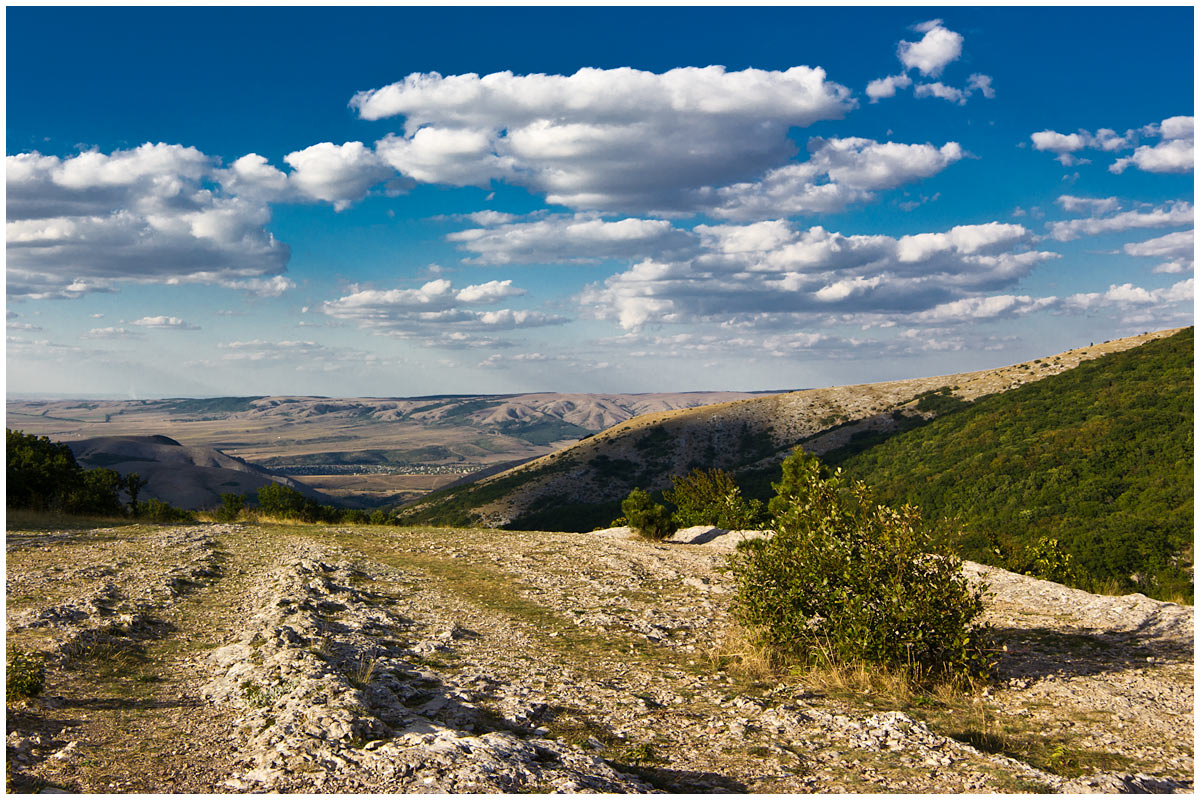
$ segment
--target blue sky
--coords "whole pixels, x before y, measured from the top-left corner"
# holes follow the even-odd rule
[[[138,397],[238,394],[413,395],[447,392],[757,390],[866,382],[985,368],[1193,319],[1193,10],[1189,8],[612,9],[402,8],[7,8],[7,392]]]

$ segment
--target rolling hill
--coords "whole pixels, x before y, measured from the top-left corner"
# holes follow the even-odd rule
[[[1193,329],[1084,364],[1060,375],[951,409],[928,423],[889,437],[865,436],[823,456],[823,460],[872,485],[887,504],[914,503],[929,519],[954,521],[961,553],[972,560],[1020,562],[1042,538],[1057,540],[1074,561],[1077,575],[1054,576],[1079,587],[1141,591],[1156,597],[1191,596],[1193,553],[1194,391]]]
[[[437,491],[402,509],[402,520],[417,523],[583,531],[600,527],[619,514],[619,502],[635,486],[650,490],[668,488],[672,475],[682,475],[697,467],[718,467],[735,472],[752,495],[767,490],[778,464],[796,445],[821,456],[866,435],[900,432],[974,400],[1066,373],[1081,363],[1172,335],[1169,330],[1102,343],[1019,364],[967,373],[880,383],[807,390],[644,416],[625,422],[557,452],[470,484]]]
[[[183,445],[165,435],[100,437],[66,443],[80,465],[86,469],[102,467],[112,469],[123,475],[137,473],[148,482],[139,494],[142,500],[156,498],[179,508],[198,509],[214,508],[220,504],[220,495],[226,493],[246,495],[252,499],[259,488],[275,483],[286,485],[321,503],[328,503],[330,498],[291,478],[274,474],[267,470],[211,448]]]

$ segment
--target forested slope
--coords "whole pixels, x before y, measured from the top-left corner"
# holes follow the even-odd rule
[[[888,504],[911,502],[921,507],[927,519],[954,520],[963,532],[960,542],[964,557],[997,564],[1030,552],[1043,537],[1055,539],[1074,561],[1076,586],[1142,591],[1155,596],[1192,596],[1193,532],[1193,328],[1188,328],[1170,337],[1084,363],[1074,369],[999,394],[983,397],[917,428],[872,442],[861,439],[822,457],[873,486]]]

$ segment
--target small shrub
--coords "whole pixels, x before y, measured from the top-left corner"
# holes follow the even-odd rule
[[[35,697],[43,691],[45,680],[45,670],[43,660],[40,654],[28,652],[13,646],[9,646],[7,653],[5,681],[6,685],[6,701],[11,702],[15,700]]]
[[[142,504],[143,515],[154,523],[165,523],[188,522],[193,521],[194,517],[190,512],[172,507],[169,503],[153,497]]]
[[[672,518],[679,527],[709,525],[730,530],[742,530],[752,528],[759,524],[763,516],[762,501],[755,500],[747,501],[730,473],[719,469],[701,470],[696,468],[689,476],[676,476],[672,478],[673,488],[664,492],[665,499],[677,507]]]
[[[389,520],[388,514],[383,509],[376,509],[369,514],[369,523],[373,525],[381,525],[388,524]]]
[[[664,506],[654,503],[648,493],[635,487],[621,504],[621,509],[631,528],[641,537],[653,540],[661,540],[670,536],[676,529],[670,513]]]
[[[1057,538],[1041,536],[1036,541],[1025,546],[1016,556],[1012,557],[1009,566],[1010,570],[1034,577],[1065,584],[1073,582],[1077,577],[1071,555],[1063,549]]]
[[[221,503],[215,515],[216,519],[221,522],[231,522],[237,519],[245,507],[245,498],[243,494],[228,493],[224,493],[220,495]]]
[[[780,662],[818,666],[864,663],[882,664],[908,673],[916,682],[931,678],[965,680],[988,673],[992,665],[981,647],[984,631],[973,624],[983,609],[982,590],[973,590],[961,573],[961,562],[953,556],[931,552],[933,541],[914,506],[894,510],[875,502],[864,483],[847,480],[839,471],[825,478],[818,460],[798,450],[783,463],[783,475],[769,506],[774,518],[775,536],[743,542],[729,560],[736,587],[734,614]]]

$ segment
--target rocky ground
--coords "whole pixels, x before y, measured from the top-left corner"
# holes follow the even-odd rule
[[[1001,671],[994,684],[975,694],[891,692],[869,681],[840,683],[829,676],[765,676],[740,670],[727,614],[731,584],[720,568],[738,534],[691,530],[664,544],[631,540],[622,529],[594,534],[302,526],[197,525],[7,532],[8,642],[47,658],[47,686],[41,697],[9,704],[7,727],[11,788],[96,792],[831,792],[1192,791],[1193,609],[1135,597],[1102,597],[972,564],[966,569],[992,588],[987,620],[995,629]]]

